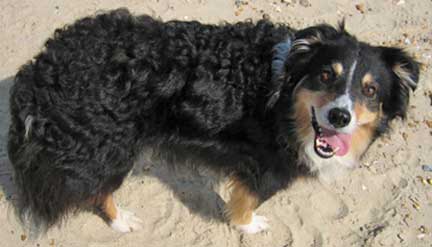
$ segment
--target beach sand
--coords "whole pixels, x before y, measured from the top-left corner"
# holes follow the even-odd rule
[[[422,183],[422,179],[432,178],[432,172],[422,171],[422,165],[432,165],[432,88],[431,77],[432,41],[432,2],[428,0],[405,0],[359,1],[344,0],[326,1],[299,0],[271,1],[185,0],[77,0],[71,1],[49,0],[0,0],[0,209],[0,246],[74,246],[78,247],[129,246],[271,246],[279,247],[334,246],[432,246],[432,184]],[[407,122],[394,122],[394,132],[374,143],[359,167],[353,172],[330,183],[322,183],[316,179],[300,180],[261,205],[256,212],[269,218],[271,226],[270,231],[254,235],[243,235],[223,222],[222,213],[228,194],[225,184],[217,182],[211,173],[205,170],[175,171],[152,165],[142,166],[144,174],[127,180],[115,196],[116,200],[123,208],[134,212],[144,221],[142,230],[127,234],[116,233],[98,217],[90,213],[83,213],[72,217],[60,228],[55,228],[39,239],[31,241],[16,220],[11,206],[15,196],[10,165],[7,159],[6,144],[9,121],[8,108],[8,90],[19,67],[40,51],[44,42],[56,29],[77,19],[100,11],[126,7],[136,14],[148,14],[162,19],[197,20],[207,23],[233,22],[248,19],[257,20],[267,14],[274,22],[284,22],[296,28],[300,28],[323,22],[335,25],[345,17],[347,30],[362,40],[375,44],[404,46],[424,64],[420,83],[411,100]]]

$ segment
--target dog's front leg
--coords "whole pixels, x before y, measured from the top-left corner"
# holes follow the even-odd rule
[[[95,198],[90,202],[100,210],[101,215],[114,230],[120,232],[124,233],[129,232],[140,230],[142,221],[137,217],[136,217],[134,213],[124,210],[118,206],[117,206],[115,202],[112,194],[108,194],[99,198]]]
[[[253,234],[263,231],[269,228],[267,217],[257,215],[253,212],[259,206],[259,197],[257,193],[252,191],[248,185],[237,178],[233,177],[230,182],[231,192],[231,197],[229,201],[226,206],[225,214],[230,223],[244,233]]]
[[[225,214],[229,222],[241,231],[247,233],[252,234],[267,230],[269,227],[268,221],[265,217],[254,214],[254,211],[260,204],[269,199],[279,191],[287,188],[293,180],[304,172],[296,166],[289,165],[292,161],[293,157],[271,152],[262,148],[253,153],[256,154],[247,160],[250,162],[240,162],[230,180],[231,196],[229,201],[226,205]]]

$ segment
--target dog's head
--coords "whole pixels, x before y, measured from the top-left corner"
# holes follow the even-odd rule
[[[419,64],[401,49],[369,45],[359,41],[345,31],[342,23],[338,29],[325,25],[316,26],[299,31],[290,41],[290,49],[285,58],[283,68],[274,84],[277,99],[277,112],[289,113],[290,121],[295,123],[295,135],[301,146],[301,150],[312,170],[323,170],[331,163],[349,167],[354,166],[373,140],[387,129],[390,121],[398,116],[405,117],[409,99],[409,91],[416,88],[419,76]],[[284,133],[284,121],[279,121],[281,133]],[[282,109],[289,108],[289,112]]]

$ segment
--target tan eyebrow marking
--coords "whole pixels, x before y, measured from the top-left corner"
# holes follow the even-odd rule
[[[334,64],[333,62],[332,67],[336,75],[339,76],[343,73],[343,65],[341,63],[337,62],[335,63]]]
[[[366,73],[362,79],[362,86],[364,87],[368,85],[369,85],[374,82],[374,80],[372,75],[369,71],[368,73]]]

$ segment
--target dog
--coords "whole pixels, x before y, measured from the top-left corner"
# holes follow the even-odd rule
[[[419,63],[400,48],[375,46],[360,41],[346,31],[342,21],[337,28],[326,24],[295,30],[283,24],[274,24],[268,19],[216,25],[179,21],[162,22],[146,15],[135,16],[123,8],[81,19],[55,32],[38,55],[19,69],[10,96],[11,121],[8,144],[8,153],[14,169],[14,176],[19,192],[17,208],[22,220],[28,221],[40,229],[50,229],[72,212],[88,208],[98,209],[111,227],[121,233],[139,229],[140,221],[134,214],[117,207],[112,195],[121,185],[145,147],[197,156],[205,165],[228,176],[232,195],[226,204],[225,213],[228,222],[244,233],[256,233],[267,229],[269,225],[265,217],[253,213],[259,205],[300,176],[316,176],[325,178],[355,167],[372,142],[388,130],[391,120],[406,117],[410,92],[416,88],[419,78]]]

